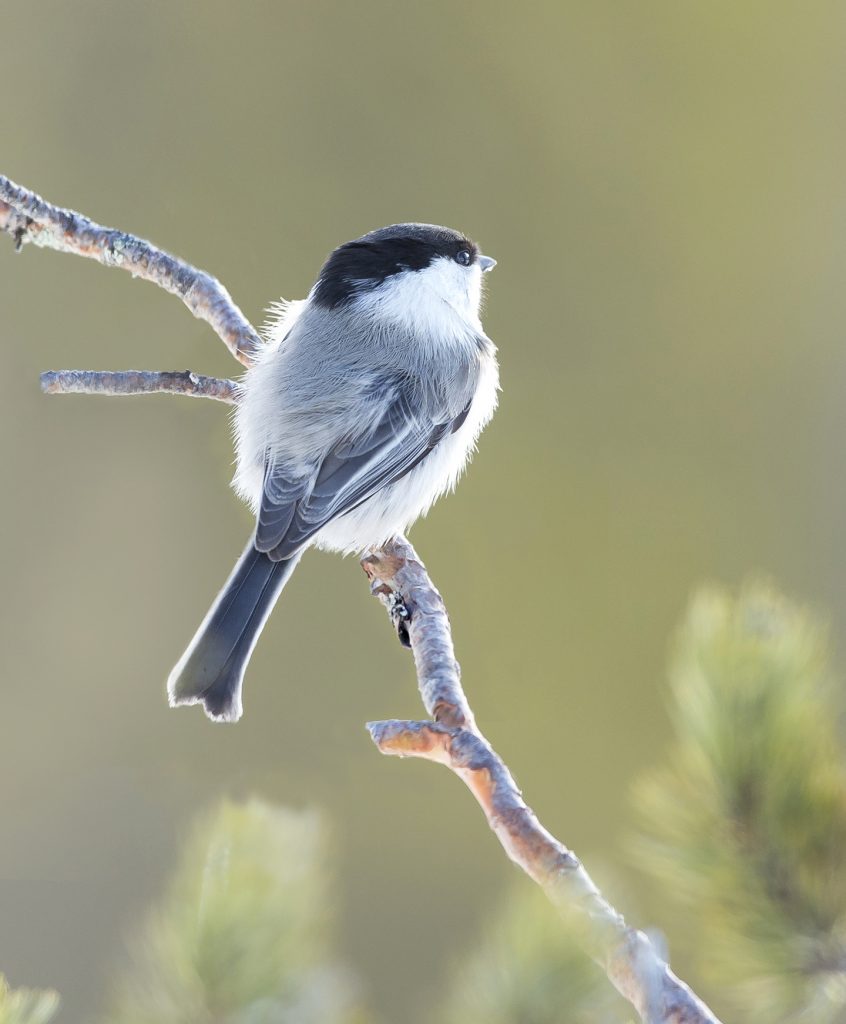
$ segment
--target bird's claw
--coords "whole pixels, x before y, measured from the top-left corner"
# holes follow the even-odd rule
[[[409,627],[411,619],[411,614],[401,595],[394,591],[391,596],[391,601],[389,613],[399,640],[402,645],[407,648],[411,647],[409,631]]]

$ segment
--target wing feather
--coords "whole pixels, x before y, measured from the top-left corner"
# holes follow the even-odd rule
[[[420,463],[443,438],[461,425],[469,412],[470,402],[456,415],[440,409],[440,415],[416,411],[421,403],[416,403],[412,383],[405,379],[394,382],[391,388],[381,391],[383,408],[372,429],[365,435],[342,437],[308,473],[293,473],[282,464],[268,460],[265,469],[264,491],[258,517],[255,546],[275,560],[288,559],[332,519],[353,509],[384,487],[403,477]]]

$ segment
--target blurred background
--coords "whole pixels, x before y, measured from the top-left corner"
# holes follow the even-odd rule
[[[304,297],[329,249],[369,229],[400,220],[436,221],[465,230],[500,262],[489,278],[485,327],[501,350],[503,400],[467,478],[411,535],[448,605],[467,691],[480,723],[549,829],[623,880],[628,869],[618,841],[633,778],[654,765],[670,733],[665,682],[668,645],[692,590],[705,579],[730,583],[760,571],[809,604],[829,610],[836,649],[846,626],[844,430],[846,201],[844,107],[846,11],[841,4],[541,2],[525,6],[485,2],[129,3],[3,1],[2,172],[55,202],[148,238],[219,276],[254,323],[272,299]],[[127,399],[41,396],[38,372],[66,367],[185,369],[230,376],[238,369],[214,334],[168,294],[97,265],[0,240],[3,370],[0,380],[0,454],[7,496],[0,506],[0,678],[4,692],[0,727],[0,967],[15,983],[57,987],[71,1022],[100,1011],[134,928],[161,889],[196,813],[223,797],[255,796],[296,809],[319,808],[331,824],[340,955],[362,978],[366,999],[384,1019],[422,1022],[431,994],[515,875],[468,794],[452,775],[428,764],[380,759],[362,727],[366,719],[419,716],[412,660],[397,644],[355,561],[310,553],[264,632],[248,675],[244,719],[235,727],[212,726],[198,709],[169,711],[163,683],[244,544],[251,517],[227,489],[233,461],[225,408],[168,396]],[[659,924],[653,909],[622,900],[640,925]]]

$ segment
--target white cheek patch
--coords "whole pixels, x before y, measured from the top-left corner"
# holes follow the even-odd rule
[[[463,317],[477,324],[481,297],[481,270],[475,263],[466,268],[448,257],[437,257],[430,266],[418,273],[427,288],[433,292]]]
[[[392,276],[376,289],[362,292],[355,302],[362,311],[397,321],[408,329],[421,327],[445,339],[464,338],[468,329],[477,332],[482,331],[479,315],[481,296],[481,269],[475,265],[464,267],[445,257],[438,257],[424,270],[403,272]]]

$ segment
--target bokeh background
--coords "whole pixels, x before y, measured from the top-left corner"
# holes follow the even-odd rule
[[[829,611],[836,643],[846,623],[844,430],[846,201],[844,114],[846,10],[840,3],[707,2],[399,3],[51,2],[2,0],[2,171],[56,202],[146,237],[217,274],[254,323],[273,298],[303,296],[333,245],[382,224],[414,218],[462,227],[500,261],[490,278],[485,325],[501,349],[503,400],[466,481],[411,534],[448,603],[468,692],[480,721],[548,828],[621,879],[627,870],[618,841],[632,779],[656,762],[669,734],[664,683],[667,646],[693,587],[763,571],[794,595]],[[0,967],[15,983],[56,986],[71,1022],[98,1012],[133,928],[159,890],[195,813],[225,795],[324,810],[334,829],[341,955],[363,976],[368,1001],[388,1020],[422,1021],[437,987],[514,874],[457,779],[427,764],[381,760],[362,730],[365,719],[419,715],[411,659],[397,645],[355,562],[315,553],[306,558],[265,632],[250,669],[243,721],[236,727],[212,726],[198,710],[169,711],[163,682],[241,549],[251,520],[227,488],[233,461],[225,408],[178,398],[44,398],[37,377],[46,368],[173,368],[231,375],[237,369],[216,337],[170,296],[115,271],[0,240],[0,456],[5,484],[0,511],[0,793]],[[632,894],[628,907],[641,925],[657,923]]]

